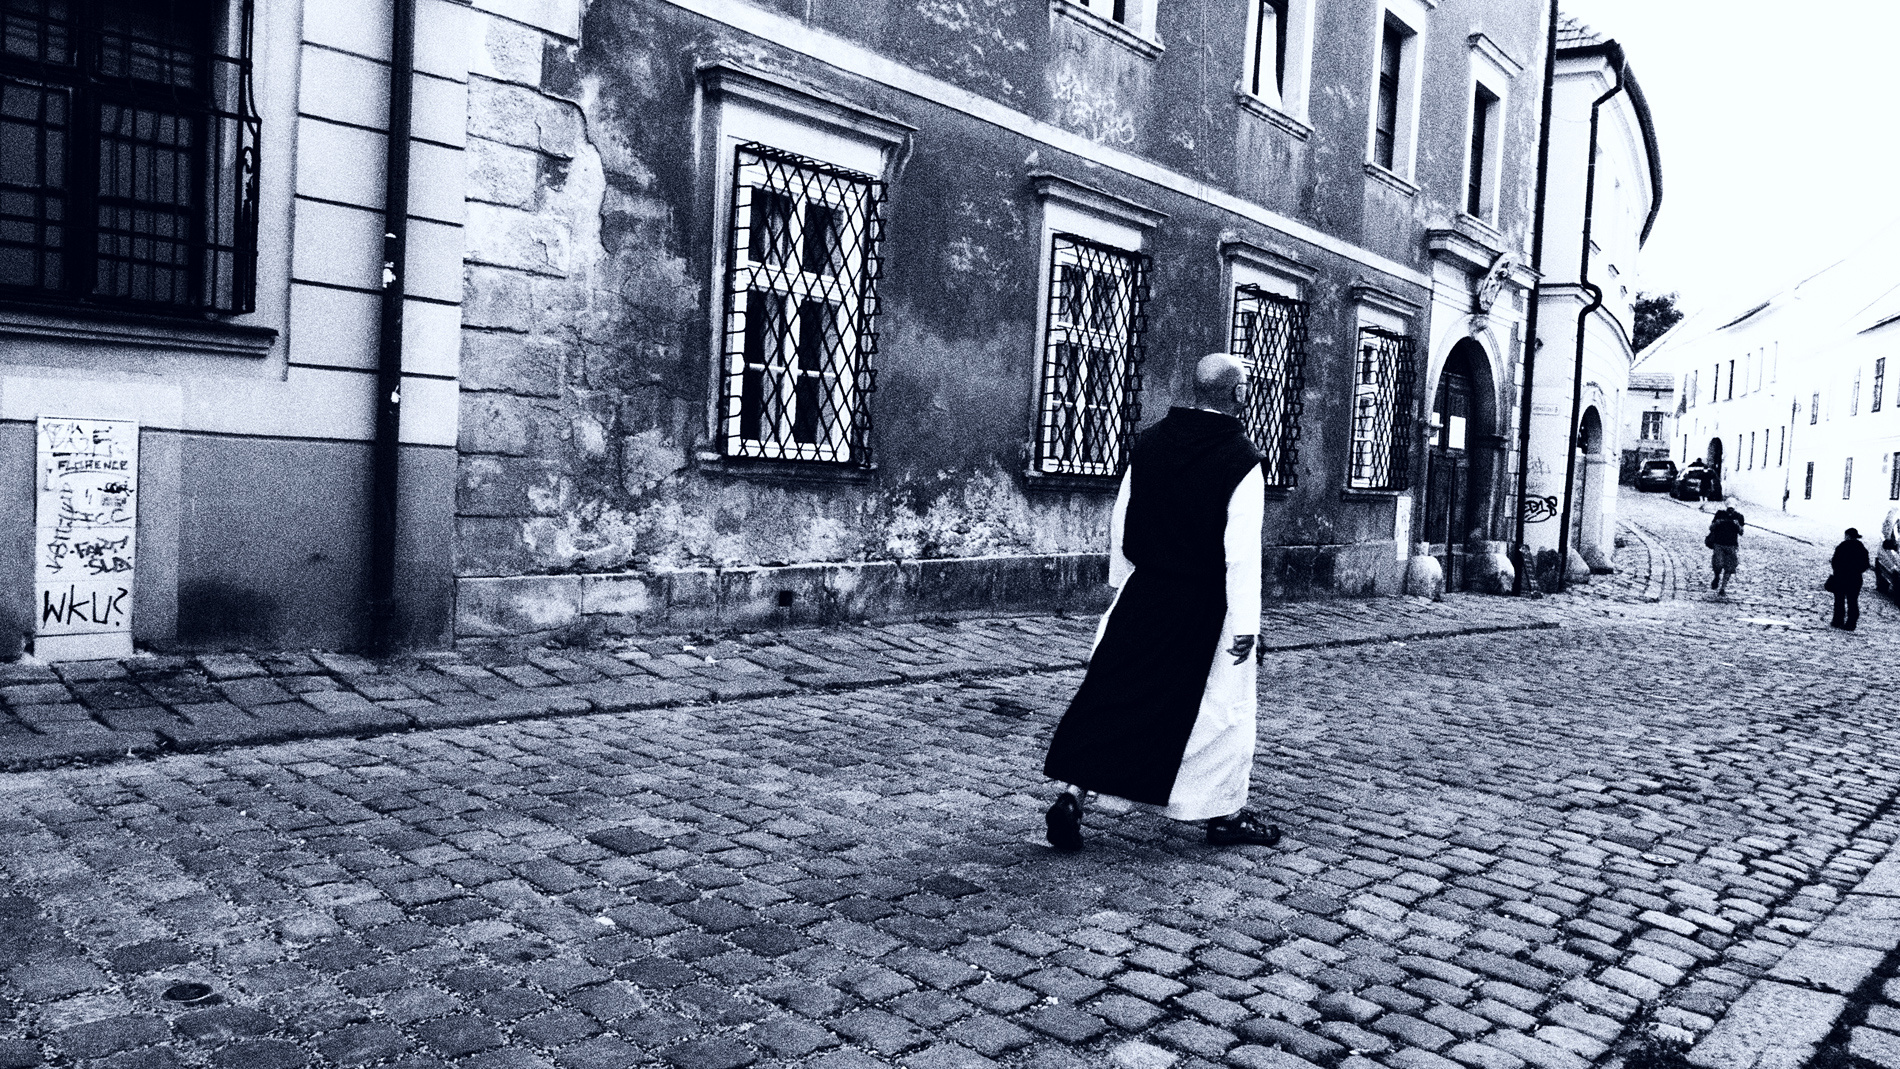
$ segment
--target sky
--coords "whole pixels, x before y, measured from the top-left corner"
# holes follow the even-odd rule
[[[1639,265],[1639,290],[1678,293],[1682,309],[1746,307],[1845,256],[1879,226],[1900,217],[1900,62],[1893,51],[1900,40],[1900,3],[1895,0],[1608,0],[1561,0],[1562,10],[1621,43],[1653,113],[1663,170],[1663,204]]]

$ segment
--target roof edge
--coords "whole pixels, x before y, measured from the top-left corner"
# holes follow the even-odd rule
[[[1557,49],[1557,58],[1584,58],[1600,56],[1621,70],[1621,78],[1629,94],[1643,138],[1654,196],[1639,237],[1639,246],[1645,244],[1652,230],[1663,201],[1663,182],[1658,140],[1650,106],[1633,71],[1629,67],[1624,49],[1616,40],[1606,40],[1596,43]]]

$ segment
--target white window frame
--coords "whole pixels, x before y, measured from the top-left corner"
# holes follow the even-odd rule
[[[1508,113],[1511,79],[1507,71],[1485,50],[1473,46],[1470,54],[1472,71],[1467,93],[1466,110],[1464,179],[1460,192],[1460,208],[1469,214],[1468,192],[1472,170],[1472,125],[1476,120],[1480,89],[1494,98],[1488,110],[1482,154],[1482,162],[1479,210],[1474,217],[1494,227],[1498,226],[1504,143],[1503,129]]]
[[[1030,435],[1027,467],[1030,478],[1057,476],[1116,476],[1120,472],[1099,464],[1063,465],[1058,458],[1043,458],[1038,450],[1045,418],[1043,388],[1054,355],[1050,321],[1057,235],[1073,236],[1139,257],[1149,255],[1153,228],[1166,216],[1145,206],[1051,173],[1032,175],[1032,186],[1041,203],[1036,314],[1037,359],[1030,400]],[[1140,368],[1130,367],[1130,374],[1140,374]]]
[[[851,455],[850,443],[837,441],[839,426],[849,426],[869,399],[842,375],[829,391],[832,404],[847,416],[827,440],[811,443],[746,441],[747,447],[727,453],[728,442],[738,441],[739,411],[721,411],[729,369],[727,296],[734,215],[737,149],[754,142],[883,181],[914,128],[886,117],[734,65],[715,64],[700,70],[708,120],[700,147],[703,170],[711,175],[712,245],[707,426],[709,449],[700,455],[707,461],[725,457],[804,461],[865,460]],[[840,316],[841,327],[856,335],[857,316]],[[797,291],[799,279],[788,279],[776,289]],[[867,296],[874,310],[877,298],[874,290]],[[739,269],[758,269],[741,262]]]
[[[1257,90],[1254,83],[1262,47],[1261,9],[1270,6],[1268,0],[1247,0],[1244,63],[1236,89],[1243,102],[1263,105],[1304,125],[1309,123],[1309,104],[1315,0],[1282,0],[1286,9],[1284,66],[1277,81],[1263,77]]]
[[[1156,32],[1158,0],[1120,0],[1123,9],[1121,18],[1115,17],[1114,10],[1118,0],[1049,0],[1051,12],[1056,15],[1067,17],[1094,30],[1142,55],[1153,59],[1164,50]]]
[[[1409,469],[1415,458],[1418,427],[1412,418],[1424,377],[1416,344],[1413,351],[1411,396],[1393,410],[1395,425],[1390,431],[1388,445],[1396,450],[1401,434],[1411,435],[1413,440],[1405,441],[1405,470],[1387,460],[1387,482],[1381,485],[1355,474],[1359,401],[1362,391],[1356,383],[1362,331],[1367,328],[1378,328],[1404,338],[1411,338],[1413,321],[1419,309],[1386,299],[1383,293],[1366,292],[1359,295],[1355,308],[1355,321],[1351,330],[1348,372],[1352,387],[1347,408],[1345,487],[1348,492],[1395,495],[1409,490],[1412,473]],[[1404,421],[1403,429],[1395,424]]]
[[[1427,30],[1426,4],[1420,0],[1381,0],[1371,36],[1368,124],[1365,159],[1369,168],[1376,168],[1410,183],[1414,182],[1422,85],[1423,61]],[[1387,168],[1377,162],[1376,152],[1380,69],[1385,28],[1389,20],[1397,23],[1407,32],[1401,47],[1397,92],[1397,112],[1394,123],[1392,167]]]

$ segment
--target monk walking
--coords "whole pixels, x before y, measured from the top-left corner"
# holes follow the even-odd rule
[[[1176,407],[1137,439],[1111,518],[1110,582],[1118,591],[1098,630],[1086,677],[1053,735],[1044,772],[1067,787],[1046,813],[1048,842],[1061,851],[1080,850],[1084,804],[1096,794],[1162,807],[1176,821],[1205,821],[1209,844],[1274,846],[1281,833],[1246,809],[1256,738],[1256,635],[1260,613],[1264,481],[1258,453],[1239,420],[1248,388],[1246,367],[1230,354],[1216,352],[1197,363],[1193,408]]]

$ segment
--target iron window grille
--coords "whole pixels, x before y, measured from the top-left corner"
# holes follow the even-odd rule
[[[252,3],[245,0],[228,26],[215,5],[191,0],[0,0],[0,295],[25,300],[70,302],[147,311],[239,314],[254,309],[260,120],[251,90]]]
[[[1268,487],[1294,487],[1297,483],[1296,466],[1299,419],[1303,406],[1303,372],[1307,354],[1307,304],[1245,285],[1236,288],[1230,351],[1247,364],[1251,386],[1243,419],[1248,435],[1264,456],[1262,468]]]
[[[726,456],[799,460],[869,466],[872,423],[869,400],[876,387],[876,317],[885,184],[874,177],[750,142],[736,149],[725,293],[723,361],[719,424]]]
[[[1870,412],[1877,412],[1881,410],[1884,390],[1885,364],[1886,358],[1876,358],[1874,366],[1872,388],[1872,392],[1870,400]]]
[[[1050,474],[1117,475],[1126,459],[1134,426],[1138,423],[1150,265],[1147,257],[1065,234],[1053,235],[1047,323],[1040,394],[1036,458],[1037,469]]]
[[[1357,489],[1404,490],[1408,484],[1412,398],[1414,382],[1414,343],[1411,339],[1381,328],[1361,327],[1354,382],[1351,450],[1348,486]]]

